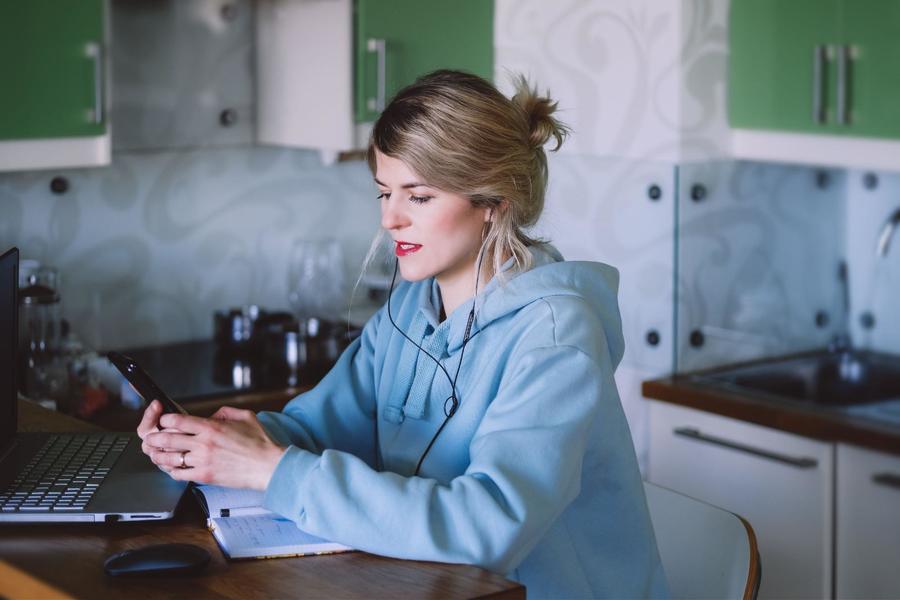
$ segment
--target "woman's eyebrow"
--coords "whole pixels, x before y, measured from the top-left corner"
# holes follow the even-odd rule
[[[407,183],[401,185],[401,189],[407,189],[419,187],[431,187],[427,183],[415,182]],[[383,187],[388,187],[388,186],[376,178],[373,180],[379,185]]]

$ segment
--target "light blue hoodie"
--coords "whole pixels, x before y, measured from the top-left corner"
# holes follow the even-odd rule
[[[296,521],[304,531],[372,553],[401,558],[478,565],[524,583],[529,597],[602,597],[633,598],[666,596],[666,587],[630,435],[612,375],[624,349],[617,299],[618,271],[600,263],[566,262],[551,246],[533,247],[534,267],[499,284],[496,277],[478,296],[478,307],[457,383],[459,406],[425,458],[419,476],[412,476],[420,457],[445,418],[443,406],[452,389],[443,371],[392,327],[383,306],[317,387],[291,401],[281,413],[260,413],[261,422],[273,438],[289,446],[275,470],[265,495],[265,507]],[[438,285],[431,279],[397,286],[390,303],[396,325],[443,363],[452,377],[456,371],[472,301],[463,304],[441,323]]]

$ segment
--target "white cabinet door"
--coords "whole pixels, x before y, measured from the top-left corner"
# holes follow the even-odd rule
[[[743,516],[751,523],[757,536],[762,568],[759,598],[827,598],[832,596],[832,485],[834,468],[833,445],[700,411],[651,400],[649,481],[707,502]]]
[[[883,454],[839,443],[837,452],[836,591],[837,598],[900,598],[900,456]]]
[[[352,0],[330,0],[326,2],[305,0],[260,0],[256,6],[257,141],[262,144],[312,148],[337,151],[353,149],[360,140],[365,145],[366,137],[357,138],[352,109],[353,78],[353,4]]]

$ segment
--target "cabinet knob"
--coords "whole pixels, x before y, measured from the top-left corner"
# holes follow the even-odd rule
[[[694,184],[691,188],[690,193],[691,199],[695,202],[699,202],[705,199],[707,195],[707,191],[706,187],[701,184]]]
[[[646,340],[647,344],[654,347],[658,345],[660,341],[660,333],[656,330],[649,330],[646,335]]]
[[[219,116],[219,120],[221,125],[225,127],[229,127],[235,124],[238,119],[238,115],[235,109],[228,108],[222,111]]]
[[[703,346],[705,341],[705,337],[703,333],[699,329],[695,329],[690,333],[689,342],[692,347],[699,348]]]
[[[69,181],[66,177],[60,176],[56,176],[51,180],[50,184],[50,188],[53,193],[59,195],[64,194],[68,191],[70,186]]]
[[[869,311],[865,311],[860,317],[860,323],[863,328],[867,330],[873,329],[875,325],[875,316]]]

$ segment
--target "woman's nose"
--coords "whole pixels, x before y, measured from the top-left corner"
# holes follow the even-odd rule
[[[401,208],[397,206],[395,202],[388,200],[382,204],[381,224],[384,229],[389,230],[397,229],[409,224],[409,220]]]

